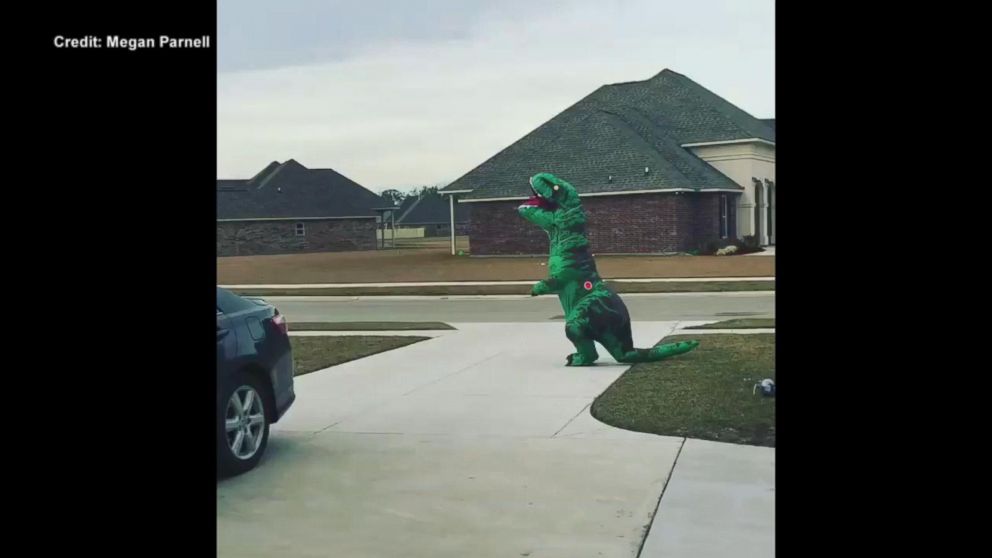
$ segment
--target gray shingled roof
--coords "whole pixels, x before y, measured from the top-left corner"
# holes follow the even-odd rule
[[[385,204],[379,196],[331,169],[309,169],[292,159],[283,163],[273,162],[252,178],[247,180],[217,180],[217,219],[297,218],[320,217],[373,217],[377,214],[371,209]]]
[[[529,193],[528,178],[538,172],[552,172],[571,182],[584,194],[677,188],[708,189],[742,189],[739,185],[696,156],[681,144],[757,138],[775,142],[775,131],[764,122],[748,114],[684,76],[668,69],[648,80],[603,86],[441,190],[473,190],[463,199],[483,199],[505,197],[526,197]]]
[[[396,225],[405,225],[410,226],[434,224],[448,224],[450,220],[450,209],[448,199],[436,193],[427,193],[418,197],[410,196],[405,199],[397,213]],[[470,219],[471,206],[466,204],[455,204],[455,223],[467,223]]]

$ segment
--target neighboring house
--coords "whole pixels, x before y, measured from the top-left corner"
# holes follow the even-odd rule
[[[293,159],[284,163],[272,162],[250,180],[217,180],[217,255],[223,256],[357,250],[376,249],[377,218],[373,208],[385,205],[379,196],[331,169],[308,169]]]
[[[603,86],[441,190],[472,206],[471,243],[473,255],[537,254],[547,250],[546,234],[514,214],[518,203],[529,196],[528,178],[539,172],[551,172],[571,182],[579,191],[588,216],[588,233],[593,250],[598,253],[669,253],[699,249],[716,240],[758,235],[761,244],[774,244],[775,120],[759,120],[682,75],[666,69],[651,79]]]
[[[438,193],[428,192],[419,196],[409,195],[403,202],[397,212],[396,223],[397,228],[424,228],[424,236],[446,236],[450,234],[451,227],[450,223],[451,219],[449,201]],[[466,204],[458,204],[454,206],[455,214],[455,220],[456,234],[463,235],[467,234],[470,221],[471,206]]]

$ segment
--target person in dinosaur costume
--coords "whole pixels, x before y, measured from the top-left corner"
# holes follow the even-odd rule
[[[599,342],[619,363],[653,362],[691,351],[699,345],[698,340],[660,345],[650,349],[635,349],[633,345],[629,313],[621,298],[599,277],[586,234],[586,217],[577,191],[571,184],[549,173],[540,173],[531,178],[530,183],[533,195],[518,207],[518,214],[543,229],[550,238],[549,276],[532,286],[531,296],[557,294],[565,313],[566,335],[576,348],[576,352],[566,357],[567,366],[590,366],[599,358],[594,342]]]

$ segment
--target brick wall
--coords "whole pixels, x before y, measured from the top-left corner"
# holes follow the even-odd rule
[[[300,252],[316,252],[366,250],[376,249],[376,222],[374,218],[366,219],[336,219],[299,221],[305,224],[305,236],[296,236],[296,220],[217,222],[217,256],[276,254]]]
[[[587,231],[593,253],[651,253],[682,252],[703,247],[706,242],[718,239],[720,231],[719,193],[663,193],[591,197],[582,199],[587,216]],[[470,236],[473,255],[543,254],[548,251],[548,237],[543,231],[517,215],[516,209],[520,201],[474,202]],[[733,226],[737,194],[728,194],[730,232],[735,230]]]

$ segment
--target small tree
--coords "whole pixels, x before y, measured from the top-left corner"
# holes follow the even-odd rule
[[[399,205],[403,202],[405,198],[405,194],[395,189],[388,189],[383,191],[380,195],[383,200],[390,204],[395,205]]]
[[[423,185],[425,186],[415,187],[411,188],[408,196],[419,197],[430,194],[437,194],[439,190],[439,186],[435,185],[431,186]]]

